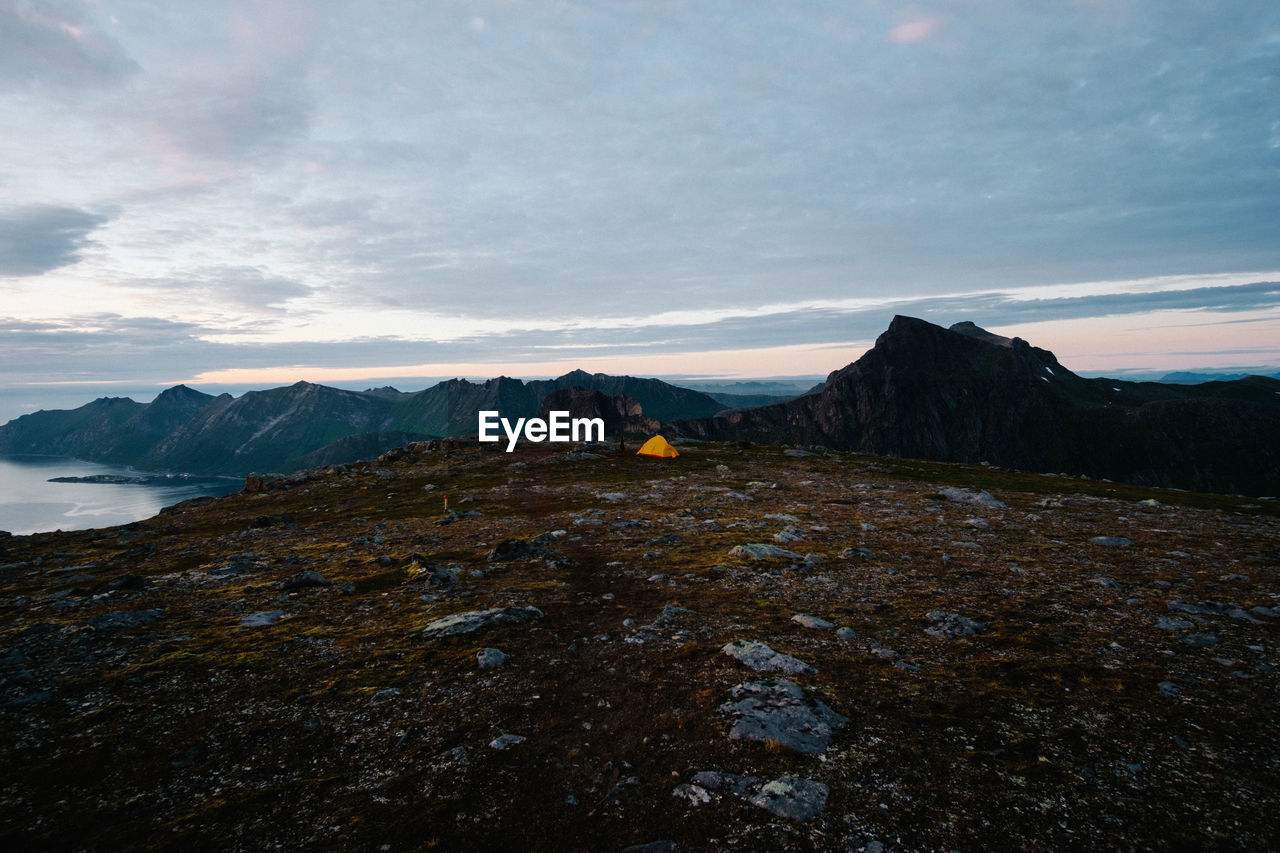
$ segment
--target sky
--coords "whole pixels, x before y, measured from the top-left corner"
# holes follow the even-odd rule
[[[415,0],[362,3],[321,0],[0,0],[0,391],[23,404],[60,389],[92,396],[171,385],[270,387],[298,380],[425,387],[426,377],[553,376],[575,368],[640,375],[727,377],[823,375],[859,357],[898,313],[947,325],[964,320],[1054,351],[1067,367],[1084,372],[1280,366],[1280,5],[1271,0],[952,0],[934,3],[719,0]]]

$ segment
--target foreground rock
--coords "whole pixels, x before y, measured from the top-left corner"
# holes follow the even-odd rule
[[[274,610],[258,612],[244,616],[240,621],[240,626],[245,627],[261,627],[273,625],[279,622],[286,614],[284,610]]]
[[[807,821],[819,815],[825,807],[829,792],[829,787],[820,782],[796,776],[784,776],[765,782],[758,777],[710,771],[700,771],[694,775],[691,783],[676,786],[672,793],[694,805],[706,804],[712,800],[711,792],[736,796],[752,804],[765,809],[780,817],[801,821]]]
[[[834,623],[822,618],[807,614],[797,614],[792,617],[792,621],[805,627],[819,630],[828,629],[836,627]]]
[[[789,655],[777,652],[767,645],[758,641],[735,641],[725,645],[722,649],[723,653],[732,657],[754,670],[764,672],[779,672],[788,674],[816,673],[815,668]]]
[[[720,705],[720,711],[735,718],[728,737],[735,739],[749,739],[772,742],[804,754],[819,754],[825,752],[835,731],[848,723],[848,718],[834,711],[822,701],[808,697],[798,685],[784,678],[771,681],[749,682],[735,686],[731,692],[732,701]]]
[[[329,586],[329,582],[320,573],[313,570],[306,570],[280,583],[279,588],[285,591],[291,591],[311,587],[322,587]]]
[[[939,493],[949,501],[993,508],[1006,508],[1006,504],[1000,501],[984,490],[973,488],[945,487],[939,489]]]
[[[925,633],[935,637],[944,638],[954,638],[962,636],[971,636],[981,633],[986,629],[984,624],[956,613],[934,610],[925,615],[927,620],[934,624],[930,627],[925,629]]]
[[[728,551],[730,556],[755,560],[760,560],[773,558],[802,559],[801,554],[766,543],[755,543],[735,546]]]
[[[748,802],[768,810],[778,816],[803,821],[816,817],[824,809],[830,789],[823,783],[795,776],[784,776],[766,783],[757,791],[747,798]]]
[[[451,587],[459,581],[456,573],[448,568],[421,555],[416,553],[410,556],[410,561],[407,571],[415,579],[424,580],[429,586],[440,587]]]
[[[461,634],[508,624],[518,624],[530,622],[542,618],[543,613],[535,607],[505,607],[459,613],[437,619],[427,624],[421,631],[421,635],[428,639]]]

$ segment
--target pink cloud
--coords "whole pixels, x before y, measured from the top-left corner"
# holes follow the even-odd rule
[[[909,44],[922,42],[931,37],[940,30],[942,23],[942,18],[912,14],[909,19],[890,30],[888,37],[888,42],[896,44]]]

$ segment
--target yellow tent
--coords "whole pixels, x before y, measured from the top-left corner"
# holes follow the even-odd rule
[[[680,455],[666,440],[662,435],[656,435],[645,442],[636,455],[642,455],[660,458],[674,458]]]

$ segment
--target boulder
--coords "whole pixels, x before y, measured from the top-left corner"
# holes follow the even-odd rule
[[[984,490],[974,488],[944,487],[937,492],[949,501],[989,507],[990,508],[1006,508],[1007,505],[1000,501]]]
[[[423,637],[429,639],[466,633],[506,624],[519,624],[533,621],[544,616],[541,611],[533,607],[504,607],[458,613],[436,619],[426,625],[420,632]]]
[[[766,782],[759,777],[712,771],[699,771],[694,775],[692,783],[677,785],[672,793],[696,807],[712,801],[713,793],[733,795],[747,802],[770,811],[777,816],[802,821],[812,819],[823,811],[829,794],[829,788],[823,783],[795,776],[783,776]]]
[[[954,638],[962,636],[970,636],[981,633],[986,629],[984,624],[968,618],[959,614],[936,610],[929,612],[926,617],[934,626],[925,629],[925,633],[935,637],[944,638]]]
[[[732,657],[754,670],[765,672],[778,672],[789,674],[813,673],[817,671],[811,666],[789,655],[774,651],[768,645],[758,641],[732,641],[722,648],[723,653]]]
[[[731,556],[756,560],[775,558],[802,559],[800,554],[766,543],[736,545],[730,549],[729,554]]]
[[[266,611],[258,612],[244,616],[239,623],[241,627],[259,627],[273,625],[280,621],[287,613],[282,610]]]
[[[749,682],[735,686],[731,692],[732,701],[720,705],[720,711],[735,718],[728,736],[733,739],[750,739],[775,743],[803,754],[821,754],[826,750],[835,730],[847,724],[848,719],[818,700],[807,697],[798,685],[784,678],[771,681]]]
[[[752,804],[766,809],[778,816],[801,821],[808,820],[823,812],[830,789],[823,783],[795,776],[784,776],[766,783],[746,800]]]
[[[312,570],[307,570],[284,581],[279,584],[279,588],[285,591],[294,590],[309,587],[321,587],[328,586],[329,582],[319,572]]]

